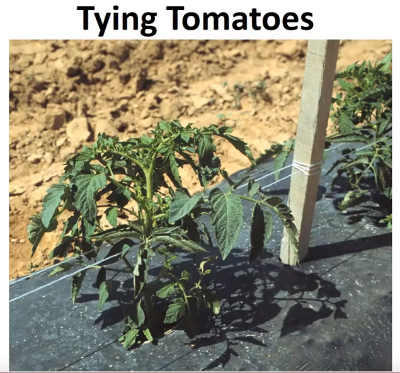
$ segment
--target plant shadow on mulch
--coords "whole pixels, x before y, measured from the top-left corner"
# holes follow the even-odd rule
[[[212,315],[210,311],[202,309],[198,317],[198,328],[196,337],[189,342],[193,349],[225,343],[227,349],[204,369],[212,369],[220,365],[225,366],[233,355],[239,356],[233,347],[242,342],[266,347],[265,343],[253,336],[242,335],[233,337],[229,334],[242,333],[269,333],[264,325],[279,316],[282,320],[279,337],[298,332],[317,321],[331,317],[338,318],[347,318],[345,311],[346,300],[341,298],[341,293],[333,282],[325,280],[317,273],[306,274],[292,267],[283,265],[268,252],[264,252],[259,260],[250,264],[242,250],[234,249],[228,263],[219,260],[210,264],[208,268],[212,270],[213,287],[216,291],[221,303],[221,313],[217,316]],[[317,261],[333,257],[374,249],[391,244],[392,237],[391,232],[374,237],[362,238],[326,245],[311,247],[304,263]],[[122,282],[114,281],[114,296],[108,301],[116,301],[120,304],[103,311],[100,317],[95,320],[95,324],[101,324],[102,329],[124,321],[124,312],[120,305],[124,301],[126,313],[135,305],[133,301],[133,284],[131,278]],[[175,270],[177,274],[184,270],[188,271],[197,279],[193,260],[185,260],[191,256],[186,256],[182,262],[176,264]],[[76,303],[83,303],[98,300],[98,294],[82,294]],[[155,308],[163,315],[167,307],[166,301],[156,298]],[[171,329],[171,325],[162,324],[160,334]],[[157,275],[162,268],[150,269],[149,274]],[[282,307],[279,302],[292,302],[291,306]],[[284,293],[283,297],[278,295]]]
[[[347,218],[347,223],[351,225],[359,223],[364,218],[369,218],[374,225],[378,227],[384,227],[387,225],[380,223],[380,220],[392,213],[392,201],[381,193],[376,187],[374,178],[370,177],[371,178],[363,178],[360,188],[370,190],[370,193],[365,194],[358,199],[353,207],[347,209],[345,214]],[[343,199],[345,193],[351,190],[349,180],[346,176],[338,176],[331,187],[331,191],[324,196],[331,199],[336,210],[340,212],[339,204]]]
[[[323,279],[316,273],[306,274],[292,267],[283,265],[276,259],[271,263],[271,254],[264,252],[260,260],[249,264],[248,257],[233,255],[226,264],[220,260],[213,263],[207,267],[212,270],[211,277],[214,285],[209,285],[217,292],[221,305],[221,313],[215,317],[208,309],[198,315],[198,329],[195,338],[191,340],[190,345],[193,349],[225,343],[226,349],[221,356],[208,365],[205,369],[211,369],[221,365],[225,366],[232,355],[239,356],[235,351],[234,346],[241,342],[262,346],[266,346],[264,342],[253,336],[240,335],[232,337],[231,334],[251,332],[252,333],[268,333],[264,326],[283,312],[280,337],[297,332],[319,320],[332,316],[336,318],[348,318],[344,310],[347,301],[341,298],[341,293],[336,287],[334,283]],[[120,305],[124,301],[125,312],[129,312],[129,307],[134,307],[133,299],[133,287],[132,278],[123,282],[113,281],[114,295],[109,301],[116,301],[120,304],[104,311],[94,324],[101,324],[102,329],[124,321],[124,312]],[[177,264],[175,270],[177,274],[184,270],[189,271],[196,280],[196,270],[191,259]],[[77,299],[77,303],[83,303],[98,300],[98,295],[83,294]],[[165,301],[161,300],[155,307],[160,313],[165,312],[167,305]],[[150,270],[150,275],[156,275],[161,270],[161,267]],[[242,250],[234,249],[232,254],[244,255]],[[163,324],[161,334],[172,326]],[[294,305],[283,307],[289,302]],[[354,247],[353,241],[348,247]],[[325,247],[325,254],[330,253]],[[313,309],[307,305],[312,303]],[[279,305],[282,301],[287,303]],[[130,299],[130,305],[126,300]]]

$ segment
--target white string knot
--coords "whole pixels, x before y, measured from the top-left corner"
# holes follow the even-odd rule
[[[314,163],[315,164],[308,164],[296,161],[293,161],[293,167],[300,171],[307,176],[310,176],[318,174],[321,172],[322,165],[322,161]]]

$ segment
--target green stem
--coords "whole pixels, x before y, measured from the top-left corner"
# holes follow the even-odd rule
[[[151,297],[151,292],[150,294],[149,289],[145,288],[144,290],[143,288],[143,300],[145,308],[146,318],[147,327],[149,328],[150,332],[154,337],[155,334],[153,329],[154,321],[154,310]]]
[[[164,275],[171,277],[178,285],[180,289],[181,290],[184,297],[185,303],[187,304],[188,314],[190,314],[190,309],[188,301],[188,297],[185,291],[185,289],[183,285],[182,285],[177,277],[170,272],[168,272]]]
[[[96,207],[103,208],[117,208],[125,211],[128,212],[133,215],[137,218],[139,219],[139,217],[134,211],[123,207],[111,205],[99,205]]]
[[[166,215],[165,213],[161,213],[163,214],[154,215],[152,218],[153,221],[156,220],[164,218]]]
[[[375,150],[375,154],[372,159],[367,168],[362,172],[360,176],[356,181],[357,187],[359,183],[367,171],[370,169],[374,162],[378,154],[378,152],[379,151]]]
[[[66,201],[59,212],[58,213],[56,218],[57,218],[63,213],[66,208],[67,204],[67,201]]]
[[[187,295],[186,294],[184,287],[180,282],[178,282],[178,286],[179,286],[182,292],[185,302],[187,306],[188,314],[189,316],[191,313],[190,308]]]
[[[251,202],[260,204],[274,210],[274,206],[271,205],[262,200],[258,200],[248,197],[237,194],[237,196],[244,200],[250,201]]]
[[[116,151],[114,151],[111,153],[118,155],[119,155],[126,158],[130,160],[140,167],[144,173],[145,171],[146,173],[146,169],[142,163],[138,160],[129,156],[129,155]]]
[[[326,139],[330,139],[338,135],[340,135],[340,132],[336,132],[330,135],[326,136]]]
[[[148,170],[144,170],[146,181],[146,197],[149,202],[152,202],[154,191],[154,181],[153,174],[157,157],[158,152],[161,148],[164,143],[171,140],[168,138],[160,143],[153,155],[151,161],[150,166]],[[146,237],[150,237],[152,228],[152,224],[153,220],[152,218],[153,212],[151,207],[146,214],[145,223],[145,233]]]
[[[112,176],[112,179],[115,180],[115,177],[113,172],[109,164],[107,162],[107,167],[109,171]]]

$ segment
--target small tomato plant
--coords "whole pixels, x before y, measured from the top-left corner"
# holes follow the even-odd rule
[[[336,132],[326,138],[327,143],[357,142],[372,146],[356,153],[351,157],[345,157],[353,149],[345,149],[343,153],[344,157],[337,160],[329,172],[339,166],[337,170],[337,177],[346,174],[349,180],[350,189],[338,207],[343,210],[354,205],[360,197],[370,192],[370,187],[365,183],[365,179],[372,177],[377,190],[387,198],[391,200],[392,190],[392,73],[390,67],[392,54],[390,52],[386,57],[373,65],[371,63],[353,64],[336,76],[339,84],[344,92],[339,92],[333,101],[331,118],[335,126]]]
[[[106,257],[116,257],[123,262],[124,269],[133,275],[135,311],[126,316],[126,325],[120,340],[126,348],[146,339],[150,342],[160,334],[155,326],[154,297],[166,299],[169,304],[163,320],[165,324],[182,323],[189,336],[194,337],[196,333],[196,317],[202,306],[217,314],[220,310],[217,293],[203,284],[203,278],[211,273],[207,264],[216,259],[215,255],[205,256],[207,244],[211,242],[211,236],[206,226],[197,219],[209,213],[222,260],[227,258],[237,241],[243,225],[243,200],[254,203],[251,227],[249,256],[251,261],[255,260],[266,246],[273,229],[272,218],[274,213],[279,217],[290,236],[293,250],[297,253],[297,230],[290,210],[279,197],[266,197],[262,192],[258,183],[246,177],[237,182],[232,181],[216,155],[215,136],[221,137],[228,141],[254,164],[254,159],[247,144],[232,134],[232,128],[214,125],[197,129],[190,124],[185,127],[176,120],[170,122],[161,121],[152,132],[152,137],[144,136],[123,141],[102,134],[91,147],[86,147],[66,162],[64,173],[59,182],[48,190],[43,200],[43,209],[41,213],[32,217],[28,230],[33,255],[45,233],[55,230],[58,220],[62,219],[64,226],[59,245],[52,251],[51,258],[66,258],[71,250],[84,267],[83,257],[95,261],[100,250],[106,242],[112,246]],[[112,280],[124,271],[109,267],[110,262],[106,260],[98,266],[97,284],[99,296],[98,308],[101,309],[112,294]],[[198,275],[195,280],[188,271],[178,273],[173,261],[178,258],[178,250],[183,250],[193,255]],[[202,192],[191,195],[182,182],[180,170],[184,165],[191,167],[198,177]],[[76,300],[87,271],[94,267],[88,267],[74,276],[72,283],[72,301]],[[164,265],[156,279],[148,282],[148,271],[155,256],[163,257]],[[208,192],[208,186],[219,173],[229,182],[230,188],[224,191],[217,187]],[[236,192],[237,188],[247,182],[247,196]],[[103,230],[100,220],[104,215],[112,228]],[[127,217],[126,224],[119,223],[118,214],[122,211]],[[66,263],[55,270],[56,274],[71,267]]]
[[[354,148],[347,148],[342,151],[343,156],[335,162],[328,172],[328,174],[336,169],[337,173],[332,183],[334,185],[340,176],[347,175],[349,182],[349,189],[343,199],[338,206],[340,210],[344,210],[355,205],[361,201],[361,197],[368,195],[372,188],[369,179],[373,180],[374,188],[383,198],[391,202],[392,198],[392,72],[390,68],[392,54],[390,53],[372,66],[371,62],[355,63],[336,75],[336,79],[342,90],[332,99],[331,114],[331,119],[334,124],[334,133],[326,137],[325,148],[329,148],[332,143],[360,143],[368,148],[353,153]],[[289,154],[294,151],[294,140],[290,139],[283,144],[275,144],[258,158],[254,160],[256,164],[274,156],[275,170],[281,169],[286,164]],[[379,221],[391,229],[392,223],[391,206],[387,216]],[[274,175],[279,178],[279,171]]]

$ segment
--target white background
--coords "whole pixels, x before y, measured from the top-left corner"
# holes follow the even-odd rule
[[[392,1],[376,1],[336,0],[331,2],[325,1],[258,1],[228,2],[203,0],[198,2],[172,1],[141,1],[101,0],[61,1],[15,0],[2,3],[1,36],[2,57],[1,72],[3,133],[0,140],[2,180],[1,184],[1,195],[4,203],[1,214],[1,232],[4,242],[8,241],[8,189],[6,175],[8,168],[8,73],[8,47],[9,39],[148,39],[140,34],[140,30],[121,30],[112,30],[112,17],[103,38],[98,37],[99,29],[92,10],[89,15],[89,31],[83,31],[83,12],[76,9],[77,6],[90,6],[94,5],[102,18],[106,12],[114,13],[113,6],[118,4],[120,12],[136,12],[140,19],[143,12],[157,12],[155,24],[158,33],[150,39],[395,39],[395,27],[399,30],[400,14],[394,9],[398,2]],[[247,31],[204,30],[185,31],[181,25],[178,31],[172,30],[172,12],[166,10],[166,6],[181,6],[185,6],[185,10],[179,12],[195,12],[200,15],[204,12],[226,12],[232,16],[235,12],[249,13],[255,7],[260,13],[275,12],[282,16],[288,12],[296,12],[300,17],[302,13],[311,12],[314,25],[313,29],[308,31],[287,31],[282,26],[274,31],[261,30],[253,31],[249,22]],[[1,263],[2,267],[0,285],[4,305],[1,309],[1,350],[0,371],[7,371],[9,366],[8,313],[8,250],[3,246]],[[393,289],[393,314],[400,315],[399,300],[396,287],[399,283],[399,234],[393,229]],[[393,321],[393,370],[400,371],[400,359],[399,322],[395,315]],[[396,40],[393,40],[394,86],[400,87],[399,75],[396,67],[400,58]],[[394,205],[398,204],[396,191],[393,198]],[[398,102],[396,92],[394,88],[394,102]],[[393,157],[398,158],[395,145]],[[398,131],[394,125],[394,140]],[[257,24],[262,25],[261,17]],[[398,178],[394,177],[394,185]],[[393,213],[396,217],[396,207]]]

